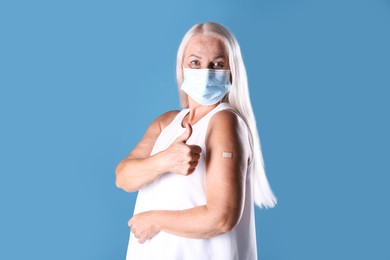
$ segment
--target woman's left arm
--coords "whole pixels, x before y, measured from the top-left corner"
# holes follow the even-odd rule
[[[163,231],[180,236],[191,238],[209,238],[230,231],[239,221],[242,214],[244,200],[246,175],[250,151],[248,143],[248,134],[246,126],[243,122],[234,112],[227,110],[223,110],[215,115],[210,121],[206,141],[206,181],[207,203],[206,205],[179,211],[150,211],[141,213],[134,216],[129,220],[129,225],[136,238],[142,243],[149,239],[160,231]]]

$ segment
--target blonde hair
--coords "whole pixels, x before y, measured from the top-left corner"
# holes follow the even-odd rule
[[[247,125],[249,130],[250,142],[252,149],[253,184],[254,202],[261,207],[274,207],[277,202],[268,182],[265,172],[264,164],[258,132],[252,106],[250,100],[246,71],[238,42],[232,33],[220,24],[212,22],[206,22],[206,23],[194,25],[184,36],[178,50],[176,68],[176,74],[181,106],[188,109],[188,101],[187,94],[180,89],[183,82],[183,72],[182,67],[184,52],[189,41],[194,35],[201,34],[217,38],[224,44],[228,55],[232,81],[232,86],[229,92],[222,101],[229,103],[236,112],[240,115]]]

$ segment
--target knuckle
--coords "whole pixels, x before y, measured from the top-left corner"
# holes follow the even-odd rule
[[[195,150],[199,152],[199,154],[202,150],[203,149],[199,146],[195,146]]]

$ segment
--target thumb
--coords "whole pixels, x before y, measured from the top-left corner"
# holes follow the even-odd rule
[[[180,142],[184,142],[184,143],[191,137],[192,133],[192,128],[191,124],[187,123],[186,126],[186,131],[180,136],[179,137],[177,140]]]

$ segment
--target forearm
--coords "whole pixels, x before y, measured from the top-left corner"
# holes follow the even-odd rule
[[[159,230],[179,236],[191,238],[209,238],[229,231],[234,227],[237,222],[235,214],[222,213],[211,209],[206,206],[199,206],[191,209],[176,211],[155,211],[157,217],[156,219]]]
[[[137,190],[146,184],[150,183],[150,182],[159,177],[166,172],[165,168],[162,162],[162,153],[157,154],[146,158],[139,159],[135,158],[122,160],[118,165],[116,169],[116,186],[128,192],[132,192]]]

